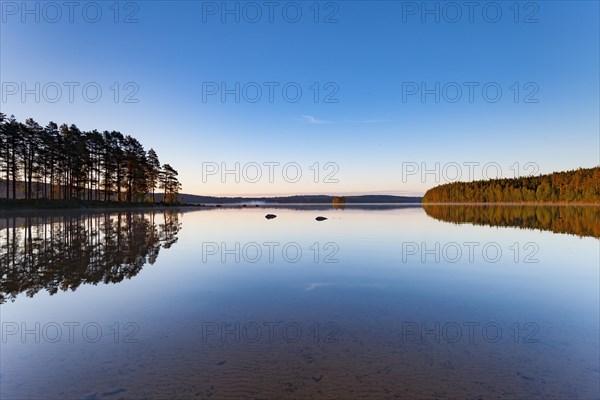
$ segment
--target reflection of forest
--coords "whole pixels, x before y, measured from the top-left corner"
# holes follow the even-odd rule
[[[531,229],[547,230],[558,233],[565,233],[577,235],[581,237],[586,236],[600,238],[600,207],[592,206],[527,206],[523,205],[505,206],[483,205],[440,205],[424,204],[423,208],[428,215],[439,220],[456,223],[471,223],[477,225],[516,227]]]
[[[177,241],[177,234],[181,226],[178,213],[174,211],[156,212],[139,212],[130,211],[107,214],[71,215],[15,218],[6,216],[0,226],[0,304],[9,299],[14,300],[18,294],[25,292],[29,298],[45,288],[51,295],[60,290],[74,290],[82,284],[116,283],[136,275],[146,263],[154,264],[161,248],[168,248]]]

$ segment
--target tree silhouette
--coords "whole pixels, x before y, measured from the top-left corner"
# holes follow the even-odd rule
[[[160,178],[161,167],[159,159],[157,154],[153,148],[148,151],[147,155],[148,177],[148,181],[151,192],[152,198],[152,202],[155,202],[155,189],[158,184],[159,176]]]
[[[177,178],[177,171],[167,164],[168,170],[162,171],[156,150],[151,149],[146,153],[142,144],[135,138],[117,131],[82,131],[75,125],[63,124],[59,126],[51,121],[44,128],[30,118],[23,123],[17,122],[14,116],[7,118],[5,114],[0,113],[0,175],[4,180],[5,188],[0,194],[6,198],[45,199],[73,199],[102,201],[134,202],[155,201],[155,188],[160,184],[160,188],[165,188],[164,202],[175,202],[181,186]]]
[[[172,203],[177,201],[177,197],[180,190],[181,186],[177,178],[178,173],[168,164],[164,164],[162,169],[161,176],[161,180],[160,187],[164,189],[164,203]]]

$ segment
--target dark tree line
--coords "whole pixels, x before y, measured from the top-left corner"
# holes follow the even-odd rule
[[[538,176],[509,179],[494,179],[485,181],[457,182],[441,185],[427,191],[423,198],[423,203],[437,203],[442,202],[453,203],[600,203],[600,167],[581,169]]]
[[[163,202],[176,202],[181,186],[177,178],[178,172],[168,164],[161,165],[155,151],[151,149],[146,152],[142,144],[136,139],[117,131],[82,131],[75,125],[63,124],[59,126],[51,121],[44,128],[31,118],[22,123],[17,121],[14,116],[8,117],[0,112],[0,172],[5,184],[0,197],[34,199],[74,199],[104,201],[133,202],[155,201],[155,189],[163,189]]]

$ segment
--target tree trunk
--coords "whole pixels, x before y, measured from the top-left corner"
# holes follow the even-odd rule
[[[14,149],[13,148],[12,163],[12,184],[13,199],[16,199],[16,159],[14,151]]]

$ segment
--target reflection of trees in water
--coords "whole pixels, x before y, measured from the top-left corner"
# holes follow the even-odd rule
[[[16,218],[5,217],[0,232],[0,304],[9,299],[13,300],[24,291],[29,298],[45,288],[52,295],[60,290],[74,290],[82,284],[116,283],[136,275],[146,263],[154,264],[161,248],[170,248],[177,240],[177,234],[181,226],[177,212],[171,210],[163,212],[138,212],[132,211],[107,214],[72,215]]]
[[[488,205],[484,206],[474,205],[440,205],[424,204],[423,208],[428,215],[439,220],[456,223],[471,223],[477,225],[499,226],[546,230],[558,233],[565,233],[577,235],[581,237],[586,236],[600,238],[600,207],[592,206],[528,206],[524,205],[514,206],[496,206]]]

